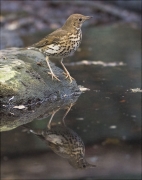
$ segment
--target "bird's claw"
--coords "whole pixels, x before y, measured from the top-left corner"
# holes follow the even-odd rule
[[[48,74],[52,76],[52,81],[55,77],[56,80],[60,81],[56,75],[54,73],[48,72]]]
[[[62,73],[66,76],[65,79],[69,78],[70,82],[71,84],[74,79],[73,77],[71,77],[69,73],[65,72]]]

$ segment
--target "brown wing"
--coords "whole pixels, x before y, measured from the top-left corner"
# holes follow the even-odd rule
[[[38,42],[32,45],[32,47],[39,48],[41,48],[47,45],[54,44],[58,44],[58,42],[59,42],[61,38],[67,38],[67,32],[65,30],[59,29],[55,31],[48,35],[44,38],[42,39]]]

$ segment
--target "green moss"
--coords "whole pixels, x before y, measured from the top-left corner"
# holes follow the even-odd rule
[[[4,83],[9,80],[13,78],[14,78],[17,73],[17,72],[11,69],[13,68],[8,65],[4,65],[1,69],[0,74],[0,82],[3,83]]]

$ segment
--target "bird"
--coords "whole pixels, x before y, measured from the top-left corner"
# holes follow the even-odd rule
[[[85,16],[81,14],[73,14],[69,16],[64,25],[60,28],[54,31],[42,39],[38,42],[32,45],[27,47],[27,49],[36,50],[41,52],[45,55],[46,59],[47,65],[50,71],[48,74],[50,74],[52,78],[52,80],[55,79],[58,81],[60,81],[59,79],[54,73],[49,63],[49,57],[61,58],[61,60],[60,62],[64,70],[65,78],[70,80],[70,83],[72,83],[73,79],[63,63],[63,58],[73,55],[73,54],[77,49],[81,43],[82,37],[82,33],[81,28],[83,23],[87,20],[93,17],[91,16]]]
[[[58,110],[54,111],[50,119],[46,129],[35,129],[37,130],[30,129],[30,132],[34,134],[40,138],[42,140],[58,155],[62,157],[67,159],[69,164],[76,169],[94,168],[96,165],[89,164],[86,160],[85,157],[85,147],[83,142],[79,135],[71,129],[66,126],[64,120],[65,117],[71,108],[72,107],[69,107],[62,120],[62,124],[55,125],[51,125],[51,122],[53,117]]]

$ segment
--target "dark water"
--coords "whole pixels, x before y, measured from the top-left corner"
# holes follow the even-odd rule
[[[83,41],[79,50],[74,56],[63,61],[67,63],[66,67],[79,84],[91,90],[82,94],[78,99],[65,119],[66,126],[70,128],[80,136],[85,146],[85,157],[88,162],[97,166],[92,169],[76,170],[63,158],[54,153],[45,143],[32,133],[23,132],[23,128],[20,126],[11,130],[1,132],[1,160],[2,158],[1,175],[2,179],[55,179],[82,178],[115,179],[140,179],[141,175],[141,92],[139,92],[141,88],[141,34],[140,30],[131,27],[127,25],[114,26],[84,29],[83,32]],[[35,120],[28,124],[33,129],[45,129],[50,117],[39,120]],[[60,122],[66,110],[62,109],[54,116],[53,124]],[[76,64],[84,60],[87,60],[87,65],[82,63]],[[94,64],[99,61],[101,65]]]

